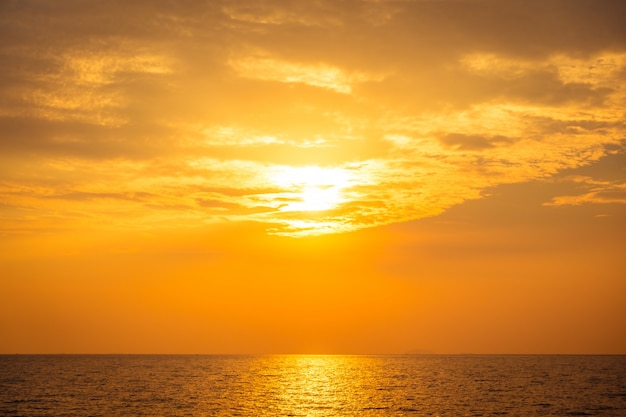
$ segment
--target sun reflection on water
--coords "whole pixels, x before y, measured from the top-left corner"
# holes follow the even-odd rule
[[[311,355],[291,355],[282,358],[284,361],[282,365],[282,377],[278,382],[277,396],[285,415],[310,416],[317,416],[328,415],[330,410],[347,410],[356,406],[351,396],[352,390],[348,382],[355,383],[343,377],[350,367],[349,358],[341,356]]]

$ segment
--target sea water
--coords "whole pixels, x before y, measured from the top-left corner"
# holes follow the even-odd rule
[[[187,355],[0,355],[0,416],[349,416],[626,416],[626,356],[427,355],[386,356],[284,355],[252,356]]]

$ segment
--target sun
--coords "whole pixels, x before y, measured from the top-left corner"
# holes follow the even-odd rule
[[[316,166],[308,166],[306,167],[282,167],[274,172],[270,181],[286,191],[281,195],[286,196],[287,203],[282,205],[278,210],[286,212],[309,211],[323,211],[333,209],[347,200],[342,191],[350,185],[353,174],[348,170],[340,168],[324,168]]]

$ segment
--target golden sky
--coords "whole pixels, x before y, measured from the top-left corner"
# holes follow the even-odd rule
[[[626,353],[626,46],[626,2],[606,0],[268,0],[154,1],[4,0],[0,4],[0,353]]]

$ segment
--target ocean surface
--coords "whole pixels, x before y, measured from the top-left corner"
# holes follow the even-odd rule
[[[349,416],[626,416],[626,356],[592,356],[445,355],[372,356],[280,355],[272,356],[170,355],[0,355],[0,416]]]

